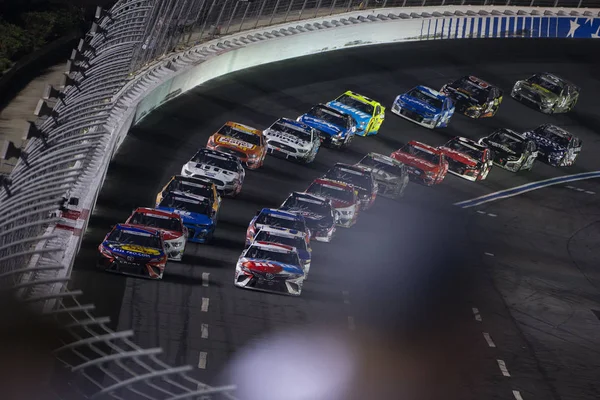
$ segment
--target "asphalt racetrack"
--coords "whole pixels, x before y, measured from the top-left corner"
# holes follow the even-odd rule
[[[85,300],[96,304],[98,315],[110,316],[116,329],[134,329],[138,344],[147,347],[162,346],[168,363],[195,365],[194,376],[205,382],[236,381],[243,399],[518,399],[600,399],[600,258],[598,248],[600,229],[599,181],[591,180],[553,186],[470,209],[460,209],[451,204],[526,183],[557,176],[599,170],[600,134],[600,42],[589,40],[478,40],[420,42],[350,49],[273,64],[224,76],[181,96],[151,114],[131,131],[112,163],[74,269],[73,287],[84,290]],[[188,244],[183,263],[169,262],[162,282],[106,274],[94,269],[98,245],[111,225],[124,220],[136,206],[152,206],[156,193],[227,119],[264,129],[281,116],[296,118],[316,103],[329,101],[349,89],[381,101],[389,109],[395,97],[420,83],[438,89],[446,82],[471,73],[500,86],[506,94],[497,116],[477,121],[455,114],[448,128],[430,131],[387,112],[380,134],[365,138],[357,137],[345,152],[322,148],[313,165],[304,166],[268,156],[264,168],[248,172],[241,195],[235,199],[224,199],[214,242],[206,245]],[[279,205],[292,190],[301,190],[337,161],[355,163],[370,150],[388,155],[412,138],[436,146],[459,134],[476,139],[501,126],[523,131],[551,121],[583,138],[583,150],[575,166],[560,170],[537,161],[532,171],[514,174],[494,166],[485,182],[473,183],[449,174],[440,186],[428,188],[411,182],[400,202],[378,197],[373,208],[360,216],[356,227],[339,231],[332,244],[314,243],[311,272],[299,299],[244,290],[233,287],[234,264],[242,251],[246,226],[258,208]],[[514,101],[509,95],[513,82],[541,70],[557,73],[581,86],[583,92],[573,113],[547,116]]]

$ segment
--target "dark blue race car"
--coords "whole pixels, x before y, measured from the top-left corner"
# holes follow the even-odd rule
[[[322,104],[319,104],[312,107],[308,112],[297,118],[297,120],[317,130],[322,139],[324,144],[339,148],[349,145],[356,133],[356,121],[349,115],[341,112],[335,109]]]
[[[446,127],[455,111],[455,107],[452,100],[447,96],[433,89],[423,86],[418,86],[405,93],[397,96],[392,106],[391,111],[400,116],[429,129]]]
[[[189,232],[188,241],[198,243],[205,243],[211,239],[214,233],[217,222],[217,214],[213,208],[210,199],[200,196],[178,191],[171,191],[165,195],[156,208],[162,210],[174,212],[180,215]]]
[[[167,259],[167,255],[165,251],[163,238],[159,230],[125,224],[118,224],[108,233],[98,248],[99,252],[98,267],[106,271],[155,279],[162,278]]]
[[[577,137],[560,127],[550,124],[544,124],[529,132],[525,132],[524,136],[532,140],[537,144],[538,150],[538,157],[550,165],[559,167],[570,166],[574,164],[582,148],[582,141]]]

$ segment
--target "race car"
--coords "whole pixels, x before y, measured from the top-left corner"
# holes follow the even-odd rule
[[[334,209],[337,225],[347,228],[351,227],[356,223],[360,209],[360,201],[358,197],[358,192],[352,185],[345,183],[328,179],[318,178],[313,181],[306,191],[306,193],[325,198],[330,200]]]
[[[341,148],[349,145],[354,137],[356,132],[356,122],[351,116],[323,104],[319,104],[314,106],[306,113],[297,118],[297,121],[301,122],[315,129],[319,134],[325,145],[329,145],[335,148]]]
[[[337,163],[324,174],[323,178],[350,184],[358,191],[358,195],[361,206],[361,210],[367,210],[372,206],[376,198],[378,189],[378,184],[374,177],[372,172],[368,169],[363,168],[359,166],[340,163]]]
[[[450,97],[455,105],[456,112],[460,113],[471,118],[493,117],[497,112],[503,99],[503,91],[499,88],[474,76],[465,76],[453,82],[446,84],[441,88],[441,92]]]
[[[306,124],[287,118],[280,118],[263,132],[267,145],[268,153],[283,157],[287,159],[290,158],[306,163],[310,163],[314,161],[321,145],[321,140],[318,132]]]
[[[365,136],[377,134],[385,118],[385,108],[378,102],[367,97],[351,91],[347,91],[335,99],[325,104],[330,107],[352,116],[357,123],[356,134],[360,136]]]
[[[524,136],[535,141],[538,151],[538,159],[541,159],[553,166],[561,167],[574,165],[577,158],[582,148],[582,140],[564,129],[551,124],[544,124],[531,131],[525,132]]]
[[[404,94],[397,96],[393,104],[391,111],[399,116],[430,129],[447,127],[450,120],[455,111],[455,107],[451,99],[447,96],[430,88],[423,86],[417,86]]]
[[[182,167],[181,175],[185,177],[195,177],[206,178],[212,181],[215,185],[218,191],[226,195],[234,197],[241,191],[245,177],[245,171],[239,158],[220,151],[216,151],[204,148],[200,148],[193,158]]]
[[[297,251],[291,246],[260,241],[252,243],[241,255],[236,265],[234,280],[234,285],[243,288],[287,294],[297,296],[301,294],[302,288],[306,275],[304,271]]]
[[[411,178],[420,182],[428,186],[441,183],[446,176],[449,166],[448,162],[442,152],[435,148],[426,144],[415,141],[410,141],[400,149],[392,153],[391,157],[405,164],[409,173]]]
[[[500,167],[508,170],[512,172],[517,172],[523,170],[531,170],[538,155],[537,147],[534,141],[510,129],[501,128],[495,131],[489,136],[479,139],[479,144],[486,146],[492,150],[492,158],[494,163]]]
[[[214,211],[218,213],[221,203],[221,197],[218,193],[216,186],[213,181],[207,178],[193,177],[188,177],[180,175],[172,176],[169,181],[156,196],[155,204],[158,205],[166,194],[171,191],[179,191],[208,198],[213,205]]]
[[[176,213],[180,215],[184,224],[188,230],[188,241],[196,243],[206,243],[212,239],[217,223],[217,213],[213,210],[211,202],[208,198],[179,191],[172,191],[163,197],[162,201],[158,204],[157,209]]]
[[[382,196],[396,199],[402,197],[409,181],[409,175],[407,169],[403,163],[392,158],[378,153],[367,153],[356,165],[361,167],[370,169],[377,183],[377,193]]]
[[[167,255],[165,251],[163,238],[160,230],[123,224],[117,224],[106,236],[98,248],[99,252],[98,267],[106,271],[153,279],[162,279],[167,260]]]
[[[493,164],[491,157],[491,152],[486,146],[482,146],[470,139],[463,137],[455,137],[442,146],[437,149],[444,154],[449,166],[448,172],[471,181],[478,181],[486,179]]]
[[[328,199],[310,194],[299,192],[292,192],[279,208],[282,210],[299,214],[303,216],[311,233],[311,238],[321,242],[330,242],[336,231],[336,220],[333,207],[331,201]]]
[[[224,152],[237,157],[250,169],[256,169],[262,166],[267,153],[267,147],[262,131],[245,125],[229,121],[224,124],[216,133],[209,137],[207,144],[207,148]]]
[[[305,238],[308,245],[310,238],[310,232],[302,215],[277,209],[268,208],[264,208],[258,211],[255,216],[250,222],[246,234],[246,245],[249,245],[253,241],[256,234],[260,229],[269,226],[290,229],[306,233]]]
[[[306,275],[308,275],[310,269],[311,263],[312,250],[309,243],[306,240],[306,233],[300,231],[270,226],[265,226],[258,231],[253,240],[253,242],[259,241],[264,242],[276,243],[290,246],[296,249]]]
[[[512,90],[511,95],[514,99],[522,103],[533,107],[546,114],[563,113],[571,111],[577,103],[580,92],[580,88],[568,81],[554,74],[545,72],[536,74],[524,80],[520,80],[516,82]]]
[[[162,234],[166,252],[169,260],[181,261],[184,253],[188,235],[188,231],[179,215],[175,213],[150,208],[138,207],[126,221],[125,224],[144,228],[150,228],[159,230]]]

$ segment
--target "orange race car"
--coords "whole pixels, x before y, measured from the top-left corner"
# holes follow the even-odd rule
[[[237,157],[250,169],[256,169],[262,166],[267,152],[266,142],[261,131],[248,126],[230,121],[225,123],[219,130],[208,139],[207,148],[224,152],[231,154]]]

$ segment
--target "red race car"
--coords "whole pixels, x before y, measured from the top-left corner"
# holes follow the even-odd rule
[[[330,179],[320,178],[313,181],[306,191],[306,193],[322,197],[330,200],[332,204],[336,218],[336,224],[343,227],[352,227],[356,222],[360,209],[360,200],[358,196],[358,192],[353,185]]]
[[[442,146],[437,149],[444,154],[449,164],[449,172],[468,180],[473,181],[485,180],[492,167],[493,163],[490,151],[487,147],[483,146],[472,140],[464,137],[455,137]]]
[[[392,153],[391,157],[405,164],[409,173],[411,178],[419,181],[428,186],[441,183],[444,179],[448,171],[449,165],[445,158],[445,155],[439,150],[426,144],[415,141],[411,141],[400,149]]]
[[[165,245],[165,249],[169,260],[181,261],[184,253],[188,235],[187,229],[183,224],[182,220],[179,214],[171,212],[148,208],[138,207],[127,220],[126,224],[139,227],[144,227],[156,229],[162,232]]]

